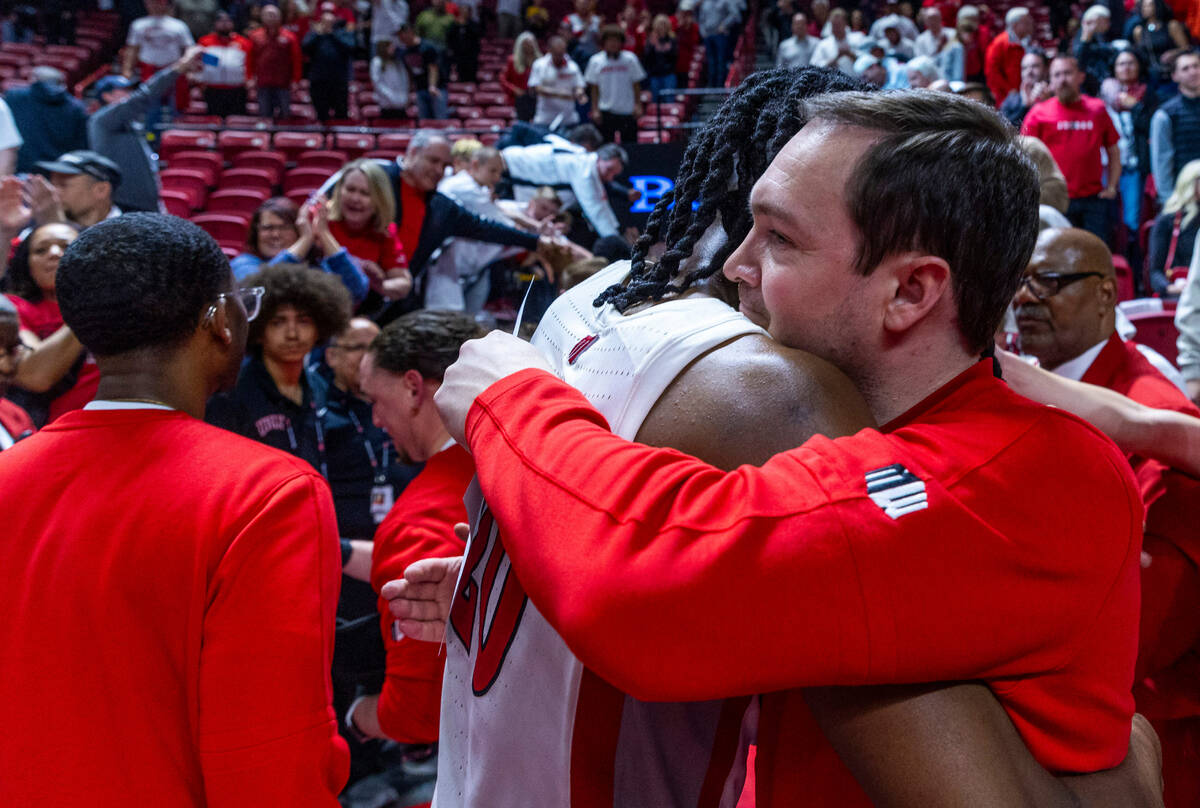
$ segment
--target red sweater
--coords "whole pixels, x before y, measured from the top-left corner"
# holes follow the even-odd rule
[[[347,749],[336,733],[329,676],[341,561],[332,501],[327,485],[306,463],[175,411],[74,411],[0,455],[0,513],[4,514],[4,538],[0,548],[0,677],[11,696],[0,701],[0,805],[87,805],[99,808],[279,805],[333,808],[348,771]]]
[[[372,561],[371,582],[377,593],[386,582],[403,577],[404,569],[420,559],[462,555],[466,545],[454,535],[454,524],[468,521],[463,497],[475,473],[471,455],[460,446],[454,445],[433,456],[403,492],[376,531]],[[376,712],[382,729],[392,739],[406,743],[432,743],[438,740],[442,678],[446,654],[440,644],[393,637],[393,620],[386,601],[379,598],[381,626],[387,656],[385,681]]]
[[[248,60],[247,74],[256,80],[258,86],[270,88],[286,88],[302,79],[302,55],[299,40],[295,34],[285,29],[279,29],[273,37],[262,27],[249,32],[248,37],[252,45]]]
[[[467,434],[484,494],[506,536],[506,548],[529,597],[588,668],[638,699],[693,700],[811,686],[982,679],[990,684],[1037,760],[1054,771],[1088,771],[1114,766],[1127,754],[1138,611],[1138,568],[1143,512],[1135,481],[1122,454],[1107,438],[1078,418],[1022,399],[993,377],[989,360],[970,368],[887,427],[832,441],[819,436],[763,465],[726,473],[670,449],[650,448],[619,439],[578,392],[543,371],[524,371],[500,381],[478,397],[467,418]],[[864,805],[866,799],[794,696],[788,707],[799,719],[786,726],[763,710],[757,768],[759,805]]]
[[[1024,46],[1010,41],[1007,30],[993,40],[987,49],[984,69],[987,84],[992,93],[997,105],[1001,104],[1011,91],[1020,87],[1020,63],[1025,51]]]

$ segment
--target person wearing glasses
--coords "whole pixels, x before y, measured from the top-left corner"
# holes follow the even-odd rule
[[[213,238],[185,219],[135,212],[89,227],[62,257],[57,293],[65,321],[97,360],[101,377],[95,400],[0,454],[0,499],[5,541],[0,543],[0,611],[13,617],[0,622],[0,678],[22,696],[0,702],[0,720],[8,731],[0,741],[0,805],[277,805],[334,808],[347,774],[347,754],[331,710],[329,672],[339,572],[336,523],[329,489],[308,463],[203,423],[205,402],[235,382],[261,291],[237,290],[226,258]]]
[[[1151,720],[1162,742],[1167,805],[1196,805],[1200,799],[1200,709],[1196,708],[1195,668],[1200,650],[1200,586],[1200,531],[1194,519],[1195,503],[1200,500],[1200,482],[1156,460],[1132,454],[1128,457],[1138,480],[1146,512],[1139,649],[1134,691],[1138,711]],[[1099,238],[1084,230],[1061,229],[1042,232],[1014,301],[1022,351],[1059,376],[1108,388],[1146,406],[1200,417],[1200,410],[1147,359],[1144,347],[1124,340],[1117,330],[1115,278],[1110,251]]]

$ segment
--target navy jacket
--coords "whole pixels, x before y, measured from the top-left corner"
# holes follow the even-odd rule
[[[16,125],[24,141],[18,152],[16,172],[29,173],[35,171],[37,161],[54,161],[64,153],[88,148],[87,115],[83,104],[68,93],[65,87],[56,87],[39,82],[28,87],[14,89],[5,94],[5,99],[12,112]]]

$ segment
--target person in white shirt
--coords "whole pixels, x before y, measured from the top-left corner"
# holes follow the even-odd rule
[[[844,9],[836,8],[829,15],[830,35],[821,40],[814,50],[810,63],[814,66],[836,68],[849,75],[856,75],[854,65],[858,55],[857,49],[865,41],[862,34],[848,30],[847,23],[847,14]]]
[[[13,174],[17,163],[18,152],[24,141],[16,125],[15,120],[7,104],[0,98],[0,177]]]
[[[377,51],[370,63],[370,76],[382,118],[406,118],[410,95],[410,84],[408,71],[396,55],[398,44],[395,40],[377,43]]]
[[[180,60],[188,48],[195,44],[191,31],[183,21],[170,16],[171,4],[169,0],[145,0],[147,15],[134,21],[130,26],[127,38],[122,73],[127,78],[134,79],[135,68],[143,81],[163,68]],[[182,76],[177,80],[174,95],[168,94],[172,111],[186,108],[189,96],[187,78]],[[152,132],[160,116],[160,109],[156,105],[147,112],[146,129]]]
[[[808,66],[818,42],[817,38],[808,36],[806,16],[802,13],[795,13],[792,18],[791,24],[792,36],[780,43],[777,53],[776,67],[787,67],[794,68]]]
[[[521,32],[521,0],[497,0],[497,24],[499,37],[506,39],[515,39]]]
[[[910,19],[898,13],[898,2],[886,2],[884,12],[872,25],[867,35],[873,39],[883,39],[885,28],[891,25],[899,26],[903,39],[915,40],[919,33],[916,24]]]
[[[404,0],[372,0],[371,39],[373,55],[380,55],[380,43],[386,45],[392,42],[399,28],[408,22],[410,12],[408,3]]]
[[[644,112],[640,96],[640,82],[647,76],[640,61],[633,53],[623,50],[625,34],[621,26],[611,25],[603,29],[601,37],[601,52],[591,56],[584,77],[591,90],[593,121],[607,141],[615,140],[615,134],[619,132],[623,143],[637,143],[637,118]]]
[[[591,153],[577,147],[565,147],[556,143],[544,143],[531,146],[511,146],[501,151],[507,173],[513,185],[513,196],[518,202],[530,200],[539,186],[551,186],[557,190],[565,205],[570,205],[569,193],[578,201],[585,217],[599,237],[620,236],[620,228],[604,187],[619,175],[628,164],[627,154],[621,147],[610,143]]]
[[[934,6],[922,10],[921,19],[926,29],[914,39],[914,55],[919,56],[929,56],[935,58],[956,39],[956,33],[944,26],[940,10]]]
[[[580,121],[575,104],[586,102],[585,83],[583,75],[576,64],[567,57],[566,41],[561,36],[553,36],[548,42],[548,53],[533,61],[527,86],[537,93],[536,111],[531,123],[555,128],[576,125]]]

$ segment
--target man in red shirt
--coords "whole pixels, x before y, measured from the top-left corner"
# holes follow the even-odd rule
[[[290,90],[302,78],[302,55],[299,41],[295,34],[282,27],[282,15],[277,5],[267,4],[261,10],[262,27],[250,32],[249,38],[252,45],[247,68],[249,79],[257,88],[258,115],[276,119],[288,117],[290,110]]]
[[[426,463],[422,471],[411,481],[376,531],[370,579],[377,592],[388,581],[401,576],[405,568],[419,559],[463,554],[464,542],[454,534],[454,524],[468,520],[463,497],[475,473],[470,454],[450,437],[432,401],[446,368],[456,360],[461,344],[484,333],[472,317],[459,312],[422,310],[405,315],[387,326],[372,342],[359,369],[363,395],[372,402],[374,423],[388,432],[405,463]],[[386,676],[381,693],[357,698],[346,715],[346,726],[354,733],[412,744],[436,744],[438,737],[444,651],[439,645],[406,638],[395,631],[386,600],[379,599],[382,632],[387,655]]]
[[[1144,551],[1150,562],[1142,568],[1142,610],[1135,694],[1138,710],[1151,719],[1163,742],[1167,805],[1200,805],[1200,642],[1200,532],[1194,519],[1195,503],[1200,500],[1200,482],[1154,459],[1129,455],[1147,511]],[[1089,232],[1071,229],[1043,231],[1014,302],[1023,352],[1037,357],[1043,367],[1061,376],[1112,389],[1144,405],[1200,417],[1200,412],[1175,385],[1155,369],[1138,345],[1122,340],[1116,330],[1116,282],[1109,249]]]
[[[253,76],[249,70],[251,52],[253,47],[250,41],[234,31],[233,18],[224,10],[217,12],[212,32],[200,38],[197,44],[205,48],[199,80],[204,86],[204,95],[209,115],[245,115],[247,96],[245,84]]]
[[[987,47],[984,70],[987,84],[998,106],[1015,89],[1020,87],[1020,63],[1034,30],[1034,21],[1029,9],[1020,6],[1008,10],[1005,18],[1006,30],[994,39]]]
[[[235,380],[260,290],[238,290],[217,242],[197,227],[176,217],[137,213],[102,222],[80,236],[60,262],[56,289],[65,320],[97,359],[101,376],[96,400],[0,455],[0,510],[5,514],[5,539],[0,548],[0,648],[0,678],[22,696],[0,703],[0,720],[8,729],[0,743],[0,805],[189,806],[291,805],[333,808],[347,773],[346,747],[336,734],[329,675],[340,566],[335,516],[328,486],[307,463],[202,422],[206,398]]]
[[[1067,216],[1073,225],[1088,230],[1107,242],[1111,229],[1111,217],[1121,173],[1121,162],[1118,144],[1119,136],[1103,101],[1080,93],[1084,76],[1074,56],[1064,55],[1055,58],[1051,64],[1049,82],[1053,97],[1034,105],[1025,116],[1020,133],[1038,138],[1046,144],[1067,181],[1069,198]],[[1102,181],[1101,149],[1107,154],[1108,169],[1106,181]]]
[[[585,665],[638,699],[698,699],[809,686],[977,678],[989,683],[1039,763],[1056,770],[1091,771],[1119,760],[1128,740],[1142,509],[1132,477],[1121,454],[1100,434],[1070,416],[1024,402],[992,377],[992,361],[981,361],[1033,246],[1038,181],[1001,119],[968,102],[900,92],[884,96],[848,94],[808,102],[812,120],[775,160],[752,194],[753,227],[724,269],[738,283],[742,311],[778,340],[833,361],[854,380],[883,428],[832,441],[818,437],[764,465],[726,474],[671,450],[650,449],[613,437],[580,395],[541,370],[540,353],[498,334],[467,346],[437,395],[447,425],[470,441],[482,488],[524,589]],[[860,805],[865,798],[832,756],[800,697],[791,693],[764,707],[758,738],[773,757],[758,762],[759,805],[792,804],[804,793],[814,805]],[[1032,474],[1057,513],[1023,494]],[[1080,563],[1075,535],[1089,536],[1088,563]],[[990,204],[1006,210],[1006,216],[979,216]],[[1087,509],[1060,508],[1087,495]]]

